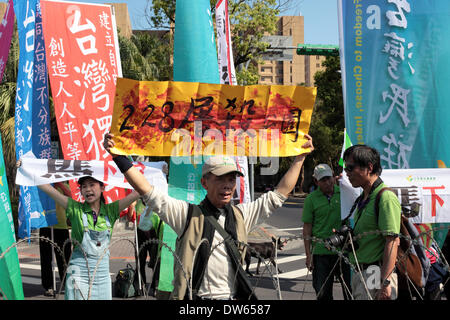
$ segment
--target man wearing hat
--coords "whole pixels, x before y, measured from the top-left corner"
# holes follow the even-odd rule
[[[201,183],[207,193],[205,198],[198,206],[176,199],[157,191],[129,161],[126,157],[113,155],[113,159],[127,180],[142,197],[147,206],[151,206],[156,214],[178,234],[176,253],[181,263],[175,263],[174,278],[174,289],[171,295],[171,299],[180,299],[191,298],[189,286],[192,290],[192,298],[205,300],[214,299],[252,299],[253,293],[241,265],[245,256],[245,248],[248,233],[261,217],[267,218],[275,209],[281,207],[296,184],[305,157],[314,149],[310,135],[305,135],[308,141],[301,147],[309,150],[297,156],[275,189],[264,194],[255,201],[234,206],[231,202],[236,186],[236,177],[242,175],[232,158],[224,156],[216,156],[208,158],[203,165]],[[113,134],[106,134],[104,141],[105,151],[114,147]]]
[[[339,261],[339,257],[335,252],[328,250],[321,241],[314,241],[310,238],[312,237],[324,240],[333,235],[333,229],[337,230],[341,229],[340,191],[335,178],[330,167],[326,164],[320,164],[315,167],[313,176],[318,188],[307,196],[304,202],[302,217],[303,224],[303,233],[306,257],[306,266],[312,272],[313,280],[313,284],[318,300],[333,300],[333,286],[334,276],[337,276],[343,287],[344,298],[349,299],[348,290],[344,287],[343,278],[348,289],[350,286],[350,270],[348,265],[343,260]]]

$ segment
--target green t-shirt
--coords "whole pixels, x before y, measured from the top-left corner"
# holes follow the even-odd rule
[[[312,224],[312,236],[325,240],[333,234],[333,229],[339,229],[341,226],[340,191],[339,186],[334,186],[334,193],[329,201],[325,194],[319,188],[307,196],[304,202],[302,217],[302,222]],[[335,254],[334,252],[327,249],[325,247],[321,242],[312,242],[313,249],[312,254]]]
[[[385,242],[385,235],[378,233],[370,233],[372,231],[379,230],[383,232],[387,232],[396,234],[400,234],[401,212],[401,207],[398,198],[393,192],[385,191],[380,198],[378,224],[377,223],[375,213],[375,202],[376,196],[380,190],[386,186],[383,182],[371,193],[368,204],[362,210],[358,210],[354,216],[354,236],[358,236],[365,232],[369,232],[369,234],[362,236],[358,241],[359,248],[355,251],[359,263],[371,263],[381,261],[383,257]],[[355,257],[351,253],[349,258],[352,263],[355,263]]]
[[[160,256],[160,253],[162,245],[164,230],[164,226],[165,224],[156,213],[152,212],[151,219],[155,231],[158,231],[157,235],[159,240],[160,240],[158,247],[158,256]],[[158,228],[159,225],[159,230],[157,230]],[[161,221],[161,225],[160,223]]]
[[[66,217],[70,220],[72,228],[72,233],[71,237],[81,243],[83,239],[84,228],[83,223],[82,216],[85,211],[87,213],[88,229],[99,231],[103,231],[107,230],[107,228],[105,216],[107,215],[109,219],[112,228],[115,222],[119,217],[119,201],[116,201],[109,204],[101,204],[100,211],[98,215],[97,222],[94,227],[94,224],[92,210],[89,204],[85,202],[81,203],[76,201],[71,198],[68,198],[68,205],[66,211]]]
[[[58,223],[52,226],[55,229],[68,229],[69,227],[67,224],[67,219],[64,207],[60,206],[59,204],[55,202],[56,215],[58,222]],[[60,192],[64,194],[64,193],[61,188],[61,187],[56,184],[55,183],[55,188]],[[63,183],[68,190],[70,190],[70,188],[68,182],[63,182]]]

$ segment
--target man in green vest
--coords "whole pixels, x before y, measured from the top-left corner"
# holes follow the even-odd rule
[[[333,175],[331,168],[326,164],[318,164],[314,170],[313,177],[318,188],[307,196],[304,202],[302,217],[303,224],[303,235],[305,248],[307,268],[312,271],[313,281],[313,286],[317,296],[317,300],[333,300],[333,287],[334,277],[336,276],[342,285],[343,293],[346,300],[350,297],[348,294],[350,286],[350,268],[336,253],[327,249],[322,241],[333,235],[333,230],[340,230],[342,223],[341,219],[340,200],[340,190]],[[313,242],[311,236],[321,240]]]
[[[266,218],[276,209],[283,205],[296,183],[305,158],[314,148],[310,135],[305,135],[307,141],[302,147],[304,153],[298,155],[275,189],[264,194],[253,202],[232,206],[231,202],[236,186],[236,177],[243,175],[238,169],[234,160],[226,156],[216,156],[208,159],[203,163],[201,184],[208,193],[199,206],[178,200],[160,192],[152,186],[126,156],[113,155],[113,159],[129,183],[143,198],[144,203],[152,208],[178,235],[176,252],[181,263],[176,263],[174,273],[174,288],[171,299],[189,298],[207,300],[250,299],[253,294],[241,265],[245,256],[245,247],[249,230],[262,218]],[[113,134],[105,134],[104,147],[107,151],[114,147]],[[191,282],[193,287],[189,290]]]

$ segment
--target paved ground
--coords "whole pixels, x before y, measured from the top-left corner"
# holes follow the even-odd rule
[[[283,250],[278,252],[278,265],[283,272],[276,277],[270,276],[276,272],[273,268],[262,265],[261,270],[262,275],[252,277],[251,280],[256,289],[258,297],[265,300],[315,300],[315,293],[312,287],[312,277],[305,267],[303,241],[294,235],[301,235],[301,228],[288,228],[293,225],[291,221],[281,219],[276,222],[268,221],[250,233],[249,240],[256,241],[270,241],[269,235],[272,234],[289,240]],[[52,297],[43,296],[43,290],[41,285],[39,248],[37,239],[30,242],[23,242],[18,245],[18,249],[25,299],[30,300],[64,300],[64,293]],[[122,222],[118,222],[115,226],[111,243],[110,270],[112,281],[119,270],[125,267],[129,263],[135,266],[134,225]],[[297,197],[288,200],[285,205],[286,216],[292,217],[292,213],[302,205],[302,199]],[[335,281],[334,290],[334,297],[338,300],[343,300],[340,284]],[[125,300],[156,300],[147,293],[143,296],[131,298]],[[146,268],[147,283],[151,281],[152,273],[151,268]],[[256,264],[256,259],[252,258],[250,269],[255,274]],[[60,287],[59,276],[57,270],[55,274],[58,294]],[[113,297],[114,301],[123,299]]]
[[[262,265],[261,270],[262,275],[253,277],[252,282],[257,287],[256,291],[258,295],[264,299],[277,300],[277,299],[314,300],[315,296],[311,286],[311,276],[304,267],[304,254],[299,251],[300,246],[300,240],[289,241],[282,253],[278,256],[280,267],[286,272],[280,275],[279,279],[272,277],[270,273],[276,271]],[[23,242],[18,245],[18,249],[25,299],[42,300],[64,299],[63,293],[52,297],[44,297],[40,277],[40,261],[38,239],[28,242]],[[129,263],[135,266],[134,224],[122,222],[116,222],[111,243],[110,271],[113,282],[117,272]],[[251,232],[248,238],[252,241],[270,241],[270,234],[286,238],[293,235],[288,230],[282,230],[275,228],[268,224],[264,223]],[[55,267],[55,275],[57,287],[56,292],[59,293],[60,285],[58,272]],[[152,276],[152,269],[146,268],[147,283]],[[147,295],[131,299],[139,299],[153,300],[156,298]],[[256,259],[253,258],[250,268],[254,273],[256,267]]]

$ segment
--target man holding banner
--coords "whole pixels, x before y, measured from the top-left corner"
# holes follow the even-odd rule
[[[307,142],[302,145],[303,150],[294,160],[290,168],[281,180],[274,191],[269,191],[253,202],[231,206],[232,197],[236,187],[236,177],[243,175],[237,168],[235,161],[226,156],[216,156],[207,159],[203,165],[201,184],[208,193],[200,205],[194,205],[184,201],[175,199],[160,192],[150,184],[140,172],[134,168],[126,156],[114,156],[113,159],[127,180],[142,197],[147,206],[151,206],[160,217],[174,229],[178,236],[176,252],[182,264],[176,264],[174,272],[174,289],[170,298],[177,299],[191,298],[208,300],[213,299],[232,299],[247,300],[255,297],[241,264],[246,251],[242,243],[246,244],[248,232],[261,216],[267,216],[282,205],[295,185],[305,158],[314,148],[310,135],[305,135]],[[110,152],[115,145],[112,134],[106,134],[103,147]],[[191,278],[193,295],[190,297],[188,288]],[[239,244],[239,253],[236,247],[235,242]],[[210,254],[210,248],[215,248]]]

